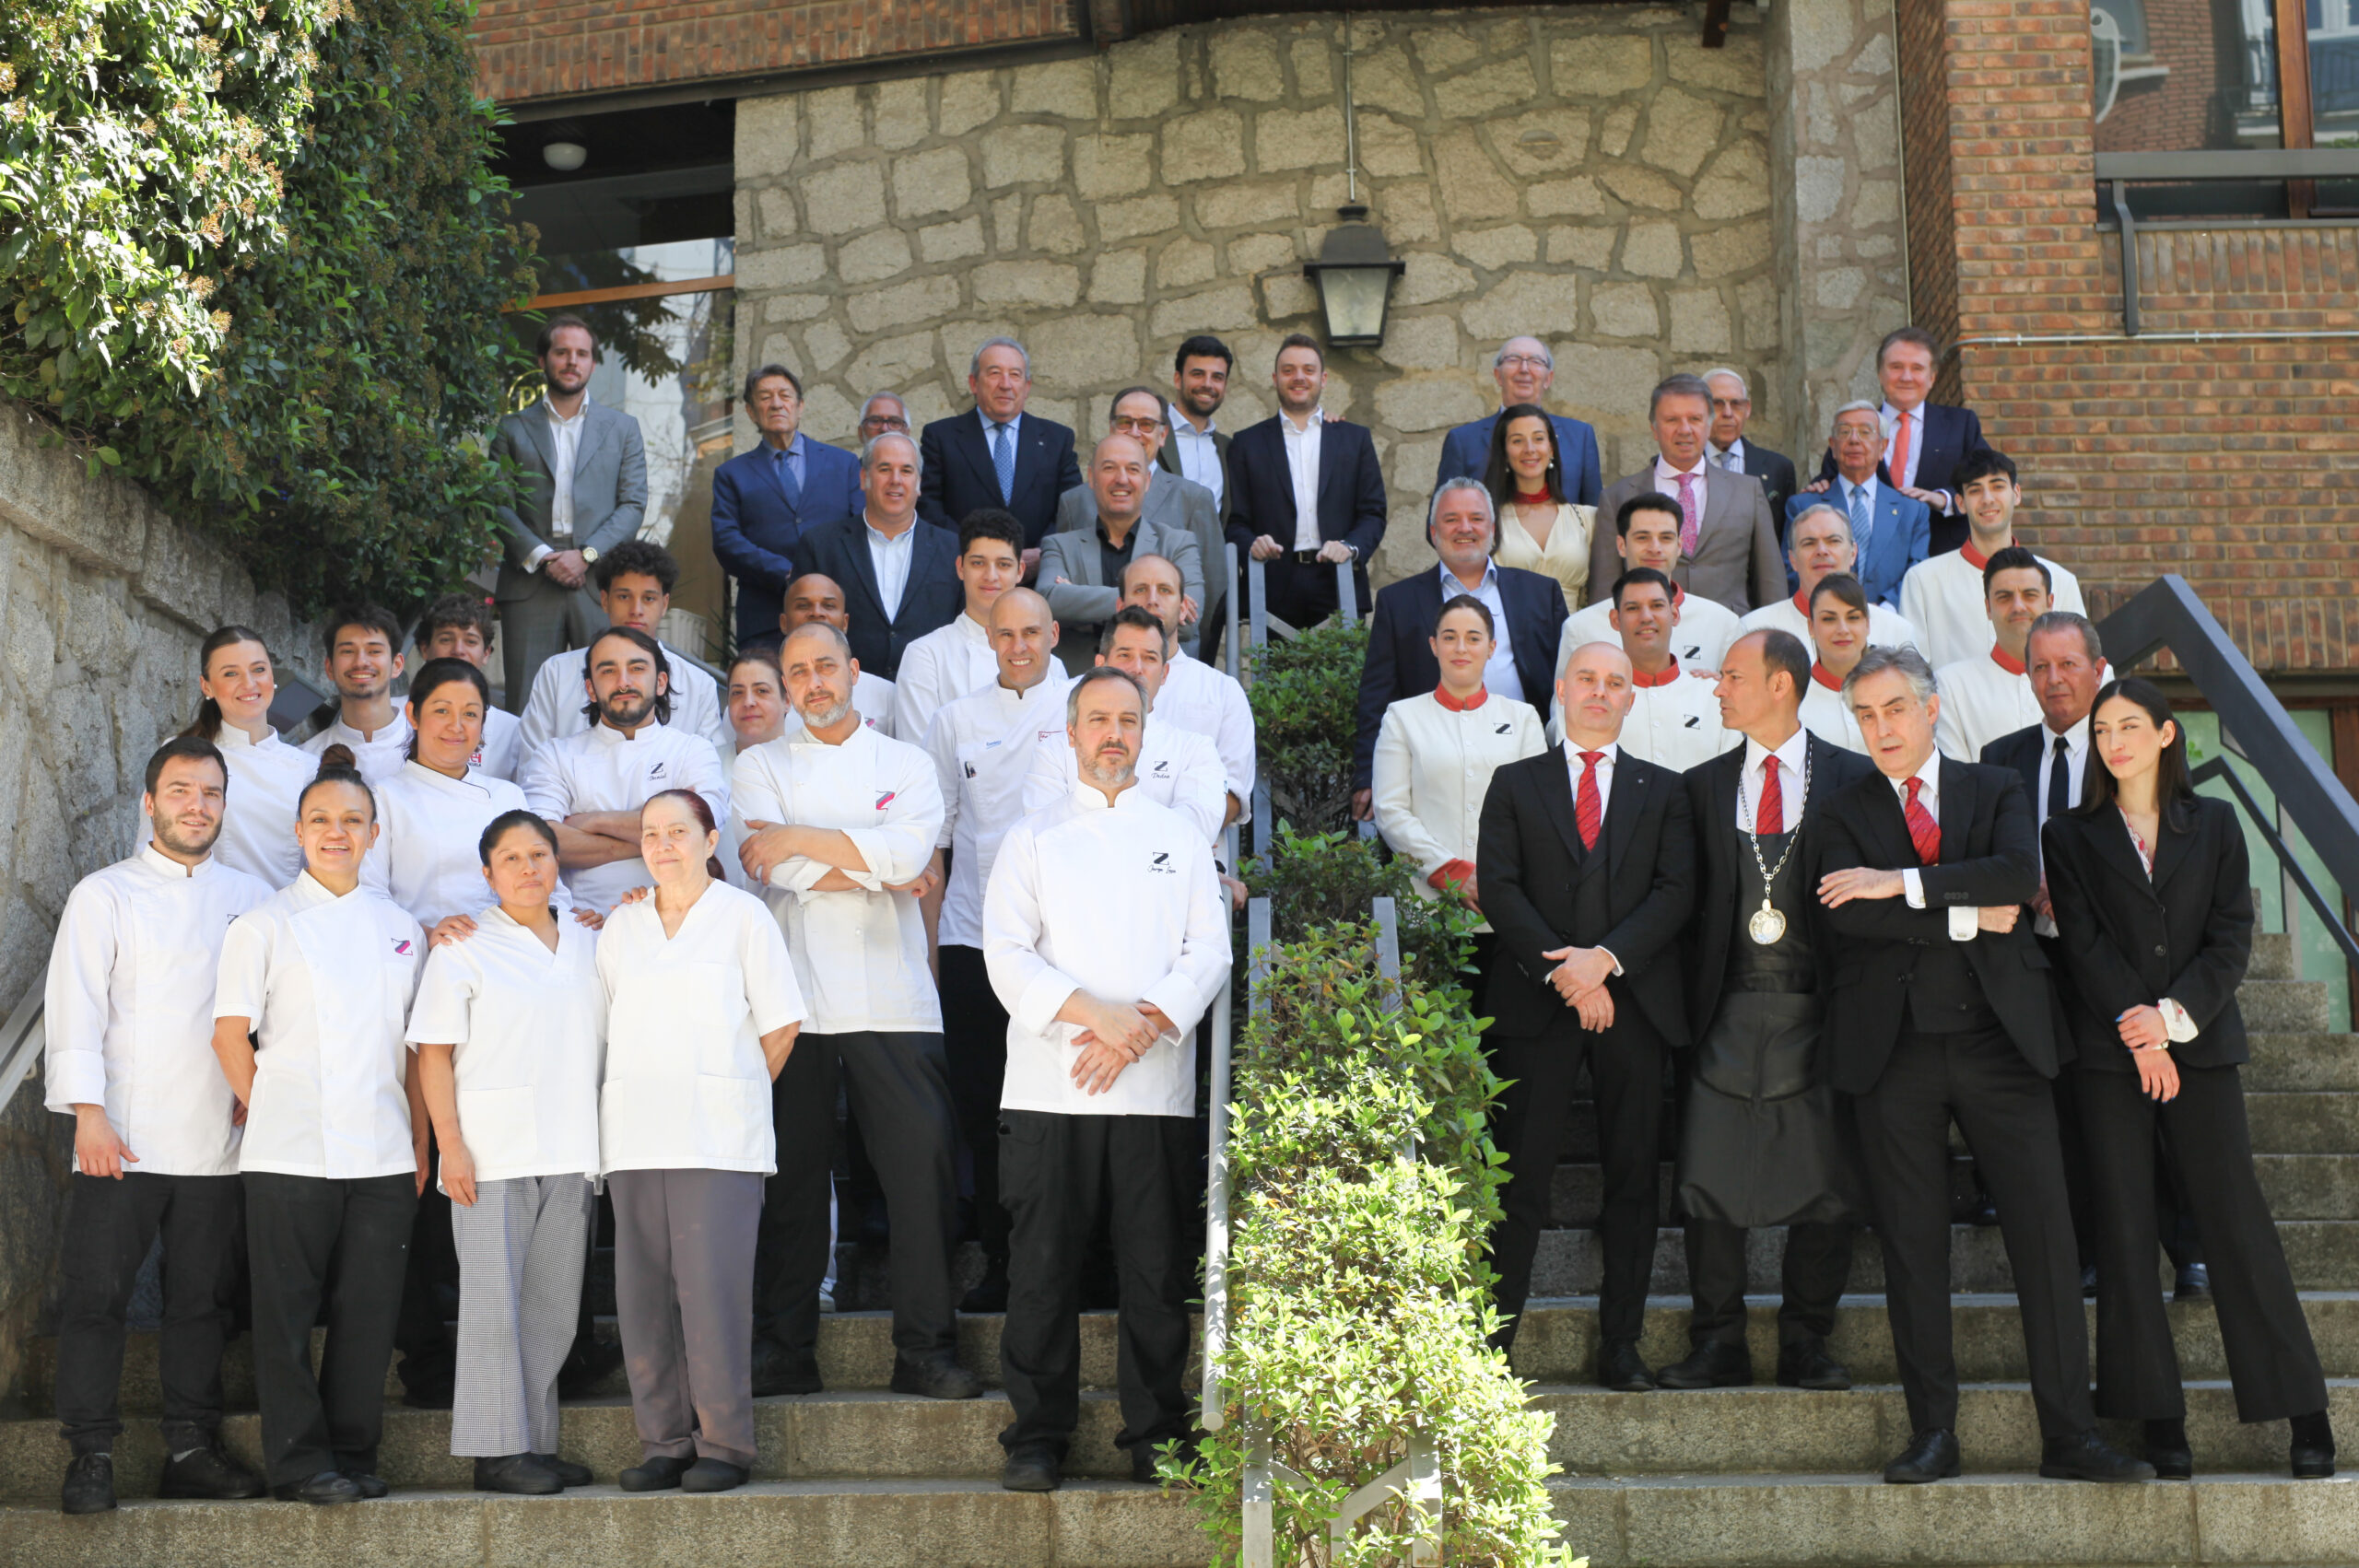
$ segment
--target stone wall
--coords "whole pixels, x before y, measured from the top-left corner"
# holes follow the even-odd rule
[[[234,619],[262,632],[282,661],[298,653],[300,632],[278,596],[256,593],[245,574],[163,513],[139,487],[117,479],[89,477],[79,456],[40,445],[45,428],[19,408],[0,404],[0,561],[8,589],[0,598],[0,1018],[43,980],[57,915],[76,881],[129,850],[147,755],[194,715],[196,647],[212,627]],[[0,1111],[0,1393],[12,1385],[21,1347],[54,1277],[57,1236],[71,1153],[71,1120],[41,1108],[42,1083],[33,1076]]]
[[[1166,386],[1175,345],[1199,330],[1220,333],[1240,355],[1223,427],[1234,430],[1273,411],[1269,375],[1279,336],[1314,326],[1315,295],[1301,274],[1346,197],[1343,99],[1346,21],[1323,17],[1204,23],[1114,45],[1098,57],[741,99],[736,121],[738,367],[776,359],[809,381],[806,429],[831,441],[849,438],[866,393],[900,392],[921,422],[965,407],[968,359],[982,338],[1008,333],[1032,348],[1037,413],[1100,432],[1109,395],[1133,380]],[[1532,332],[1555,348],[1557,405],[1599,426],[1607,482],[1646,459],[1645,393],[1663,373],[1731,362],[1753,373],[1762,439],[1785,447],[1790,376],[1773,258],[1771,131],[1758,13],[1742,6],[1725,49],[1703,51],[1692,9],[1643,5],[1361,16],[1349,21],[1364,198],[1406,267],[1381,348],[1334,353],[1328,412],[1372,426],[1391,484],[1392,524],[1379,568],[1394,575],[1426,561],[1421,522],[1444,431],[1495,406],[1488,358],[1505,336]]]

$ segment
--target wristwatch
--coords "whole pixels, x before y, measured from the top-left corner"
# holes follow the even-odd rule
[[[581,549],[580,553],[585,564],[593,564],[599,559],[600,552],[594,547],[586,546]]]

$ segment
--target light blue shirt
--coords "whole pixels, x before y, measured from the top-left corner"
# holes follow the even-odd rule
[[[1526,699],[1516,667],[1497,566],[1494,560],[1486,564],[1485,573],[1479,587],[1470,591],[1445,563],[1438,565],[1443,603],[1470,592],[1490,611],[1495,630],[1494,648],[1485,668],[1484,685],[1488,693],[1521,702]]]

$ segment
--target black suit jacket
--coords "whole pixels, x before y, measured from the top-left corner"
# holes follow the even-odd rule
[[[1581,870],[1572,776],[1562,745],[1499,768],[1493,776],[1480,817],[1476,868],[1485,913],[1498,937],[1499,952],[1484,1005],[1500,1036],[1553,1036],[1577,1028],[1576,1017],[1546,979],[1557,965],[1542,954],[1567,946],[1609,948],[1624,974],[1610,983],[1618,1007],[1636,1004],[1671,1047],[1690,1041],[1680,967],[1679,939],[1690,914],[1695,892],[1696,845],[1686,794],[1677,774],[1619,753],[1598,842],[1589,854],[1606,856],[1607,930],[1575,930],[1576,883]]]
[[[1726,977],[1743,872],[1753,851],[1735,829],[1739,783],[1749,748],[1742,744],[1686,771],[1682,777],[1699,845],[1697,893],[1686,948],[1692,1017],[1699,1032],[1714,1018]],[[1837,943],[1814,895],[1815,843],[1829,798],[1875,771],[1866,757],[1812,734],[1806,740],[1810,780],[1800,829],[1802,837],[1779,882],[1797,881],[1808,896],[1813,914],[1811,938],[1823,995],[1830,983]],[[1798,790],[1802,782],[1787,775],[1782,788]]]
[[[1780,547],[1784,547],[1788,524],[1786,504],[1798,487],[1797,474],[1794,464],[1788,457],[1746,439],[1743,443],[1744,473],[1760,480],[1767,497]]]
[[[1438,565],[1387,587],[1376,595],[1359,688],[1353,788],[1370,787],[1373,756],[1386,708],[1394,701],[1430,692],[1441,678],[1429,645],[1444,598]],[[1552,711],[1555,662],[1564,618],[1562,590],[1554,579],[1534,571],[1499,567],[1500,596],[1507,613],[1507,635],[1526,700],[1545,720]]]
[[[1234,439],[1228,432],[1215,430],[1213,437],[1223,467],[1224,481],[1218,503],[1220,521],[1225,529],[1232,511],[1235,491],[1233,484],[1227,477],[1227,456]],[[1156,459],[1157,466],[1175,476],[1187,477],[1179,461],[1173,439],[1168,435]],[[1207,581],[1218,575],[1218,560],[1208,560],[1203,564]],[[1177,419],[1177,415],[1167,413],[1167,418]]]
[[[921,435],[921,517],[954,535],[968,514],[983,508],[1004,508],[1024,524],[1027,547],[1037,547],[1052,528],[1059,497],[1083,483],[1076,458],[1073,429],[1027,412],[1018,424],[1012,497],[1003,502],[983,424],[976,410],[969,411],[926,424]]]
[[[2115,1024],[2127,1009],[2171,999],[2185,1008],[2201,1030],[2194,1042],[2171,1047],[2182,1066],[2218,1067],[2244,1063],[2250,1056],[2236,995],[2248,964],[2254,922],[2247,845],[2235,808],[2227,802],[2200,797],[2164,814],[2149,878],[2117,810],[2050,819],[2044,835],[2048,883],[2064,965],[2065,1006],[2083,1071],[2132,1071],[2134,1066]]]
[[[1385,483],[1368,429],[1345,421],[1327,419],[1320,431],[1318,518],[1320,541],[1341,540],[1356,549],[1361,578],[1384,535],[1387,515]],[[1238,544],[1241,565],[1257,535],[1269,534],[1287,549],[1293,548],[1297,521],[1295,497],[1279,415],[1237,432],[1228,448],[1226,464],[1227,539]]]
[[[910,575],[896,616],[886,617],[869,549],[864,516],[853,516],[805,533],[801,549],[806,570],[818,571],[834,579],[844,590],[850,626],[847,638],[862,670],[889,679],[897,678],[901,655],[910,642],[948,623],[964,609],[964,591],[956,575],[957,538],[953,532],[918,519]]]
[[[1976,413],[1969,408],[1927,404],[1920,406],[1922,439],[1917,467],[1917,488],[1952,491],[1953,510],[1931,516],[1929,556],[1957,549],[1969,537],[1969,526],[1962,511],[1955,509],[1954,472],[1968,454],[1989,449]],[[1837,473],[1830,449],[1824,452],[1817,477],[1831,481]],[[1878,478],[1887,485],[1894,484],[1884,465],[1879,464]]]
[[[2043,755],[2053,742],[2043,722],[2035,724],[1986,743],[1978,759],[1984,765],[2011,769],[2020,777],[2036,821],[2040,785],[2039,775]]]
[[[1834,1084],[1844,1093],[1860,1094],[1875,1088],[1907,1020],[1907,985],[1921,954],[1934,942],[1947,942],[1949,908],[2028,904],[2037,892],[2039,872],[2036,819],[2017,778],[2006,770],[1943,759],[1939,763],[1941,858],[1920,872],[1927,907],[1914,910],[1903,898],[1855,899],[1827,912],[1827,924],[1841,944],[1828,996],[1825,1035],[1834,1045]],[[1989,1007],[2027,1063],[2043,1077],[2054,1078],[2060,1064],[2047,960],[2036,944],[2027,910],[2009,933],[1981,931],[1962,946]],[[1817,848],[1817,876],[1854,867],[1898,870],[1919,866],[1897,792],[1879,771],[1859,780],[1829,798]]]

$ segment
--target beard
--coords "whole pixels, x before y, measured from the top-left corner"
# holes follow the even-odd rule
[[[1094,754],[1080,764],[1080,772],[1090,783],[1102,790],[1114,790],[1129,785],[1135,775],[1136,756],[1102,752]]]
[[[654,699],[633,692],[616,692],[601,701],[601,714],[609,726],[618,729],[634,729],[647,722],[654,708]]]
[[[852,708],[852,697],[847,694],[823,711],[815,711],[808,708],[801,709],[806,728],[815,731],[830,729],[842,722]]]
[[[207,855],[217,841],[225,818],[216,818],[210,829],[201,838],[189,836],[177,819],[159,814],[150,818],[156,842],[176,855],[194,858]]]

